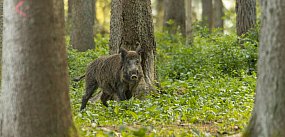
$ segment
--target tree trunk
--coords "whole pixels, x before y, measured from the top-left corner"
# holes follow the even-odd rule
[[[93,32],[94,16],[94,6],[91,6],[95,3],[94,2],[93,0],[72,0],[72,24],[71,41],[71,45],[72,45],[74,49],[76,49],[80,51],[85,51],[89,49],[93,49],[94,47],[94,36]]]
[[[2,66],[2,54],[3,40],[3,1],[5,0],[0,0],[0,77],[2,76],[2,68],[1,70]],[[0,84],[1,86],[1,81],[3,80],[0,79]],[[1,89],[0,92],[1,93]],[[1,94],[0,95],[1,97]]]
[[[212,0],[202,0],[202,25],[207,27],[209,30],[210,31],[212,30],[213,26],[213,5]]]
[[[223,31],[224,26],[224,22],[223,18],[224,16],[224,8],[222,0],[215,0],[214,3],[214,26],[215,28],[219,28]]]
[[[104,25],[106,21],[103,21],[102,25],[97,18],[97,8],[96,6],[97,0],[94,0],[94,8],[93,6],[94,12],[94,22],[93,29],[94,35],[99,34],[103,35],[108,34],[109,34],[108,29],[107,31],[105,27],[104,29]],[[104,3],[103,8],[102,6],[103,10],[104,13],[100,13],[107,16],[105,12],[106,10],[111,9],[110,6],[111,8],[110,3],[112,3],[108,1],[106,2],[107,1],[102,2],[101,0],[101,3]],[[106,20],[105,18],[106,18],[105,16],[104,19],[102,20]],[[99,0],[98,3],[100,2]]]
[[[2,53],[2,49],[3,35],[3,1],[5,0],[0,0],[0,53]]]
[[[249,30],[255,26],[256,22],[256,0],[236,0],[236,12],[237,16],[236,17],[236,21],[237,35],[240,36],[243,34],[245,34]]]
[[[147,86],[147,90],[151,90],[153,85],[156,78],[155,69],[155,63],[154,65],[155,58],[156,44],[154,38],[154,34],[152,18],[151,11],[150,0],[113,0],[111,10],[111,21],[110,44],[110,54],[118,53],[120,47],[124,47],[130,50],[134,50],[140,45],[144,51],[142,54],[142,64],[144,75],[144,79]]]
[[[96,19],[97,18],[96,13],[96,4],[97,0],[92,0],[92,8],[93,12],[92,10],[93,18],[93,27],[95,25]]]
[[[262,25],[261,32],[259,53],[258,74],[256,94],[255,100],[255,104],[252,117],[250,121],[249,125],[243,137],[285,137],[285,118],[284,120],[285,112],[285,72],[285,60],[284,62],[285,54],[285,41],[284,37],[285,33],[285,20],[284,16],[285,8],[285,1],[281,0],[272,0],[268,1],[261,1],[262,11]]]
[[[156,13],[155,20],[155,26],[157,27],[154,27],[159,29],[157,30],[161,30],[163,28],[161,27],[163,24],[164,9],[164,4],[163,4],[165,0],[156,0],[156,6],[155,6],[157,14]]]
[[[19,0],[5,0],[4,5],[4,20],[3,62],[2,89],[0,119],[0,137],[76,137],[77,133],[72,121],[72,117],[68,91],[68,82],[67,59],[64,33],[64,9],[63,1],[59,0],[23,1],[22,7],[14,9],[15,5],[21,5]]]
[[[164,21],[164,30],[168,30],[169,32],[169,33],[173,34],[177,33],[177,29],[178,30],[185,36],[186,32],[185,31],[185,7],[184,0],[165,0],[165,4]],[[169,20],[172,20],[173,22],[174,23],[169,23]]]
[[[96,33],[97,29],[97,26],[95,25],[99,24],[97,22],[96,9],[97,11],[96,6],[96,4],[97,0],[93,0],[92,2],[94,2],[92,4],[93,8],[92,6],[93,12],[92,10],[93,16],[93,32],[95,36],[97,32]]]
[[[68,6],[67,17],[65,28],[66,28],[66,34],[71,34],[71,30],[72,20],[72,0],[68,0],[67,2]]]
[[[192,43],[193,39],[192,32],[192,0],[185,0],[185,6],[186,18],[185,22],[186,26],[186,46]]]
[[[68,20],[69,18],[71,21],[72,14],[72,0],[68,0],[68,14],[67,12],[68,16]]]

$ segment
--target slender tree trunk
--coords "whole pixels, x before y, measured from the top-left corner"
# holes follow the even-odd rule
[[[68,0],[67,2],[68,6],[67,16],[66,25],[65,24],[66,28],[65,26],[66,30],[66,34],[71,34],[72,19],[72,0]]]
[[[108,30],[104,27],[105,25],[110,23],[110,21],[108,21],[108,17],[106,16],[109,16],[110,11],[111,7],[111,0],[100,1],[94,0],[94,24],[93,26],[94,34],[103,34],[101,35],[109,34],[109,30]],[[99,4],[99,8],[100,6],[102,9],[101,13],[100,11],[98,12],[103,15],[104,15],[101,24],[97,18],[96,4]]]
[[[150,0],[112,0],[111,17],[111,21],[110,44],[110,54],[118,53],[120,47],[124,47],[130,50],[135,50],[139,45],[143,48],[142,59],[142,64],[144,75],[144,79],[147,85],[147,90],[150,90],[156,78],[155,67],[154,61],[155,57],[156,44],[154,38],[154,34],[152,18],[151,11]]]
[[[24,1],[23,7],[16,9],[14,7],[19,4],[19,0],[5,0],[4,5],[4,20],[3,62],[2,89],[0,119],[0,137],[76,137],[77,133],[72,121],[72,117],[68,91],[68,83],[67,60],[65,41],[63,0],[41,0]]]
[[[93,9],[92,13],[94,14],[93,17],[93,32],[95,36],[96,34],[98,29],[97,28],[97,22],[96,9],[96,4],[97,0],[93,0],[93,5],[92,3],[93,7],[92,9]]]
[[[285,54],[285,41],[284,37],[285,33],[285,1],[281,0],[271,0],[269,1],[261,1],[262,13],[263,11],[262,20],[262,27],[261,32],[259,53],[258,72],[257,87],[256,91],[255,104],[252,117],[250,121],[249,125],[243,137],[285,137],[285,118],[284,120],[285,112],[285,60],[284,62]]]
[[[202,0],[202,25],[208,27],[209,30],[211,31],[213,27],[213,4],[212,0]]]
[[[178,29],[185,37],[186,32],[185,31],[185,5],[184,0],[165,0],[165,4],[164,21],[164,30],[168,30],[170,33],[175,34],[177,31]],[[169,20],[175,21],[171,24],[169,24]]]
[[[158,30],[160,30],[163,28],[161,27],[163,24],[164,10],[164,1],[166,0],[156,0],[156,4],[155,8],[156,6],[156,11],[157,13],[155,17],[155,22],[156,20],[155,25],[157,29],[158,27]]]
[[[89,49],[93,49],[94,47],[94,36],[93,32],[94,16],[94,1],[92,0],[72,0],[72,24],[71,41],[71,45],[72,45],[74,49],[76,49],[80,51],[85,51]]]
[[[185,22],[186,26],[186,45],[187,45],[191,44],[193,40],[192,31],[192,0],[185,0],[185,6],[186,18]]]
[[[241,36],[241,35],[246,33],[250,29],[254,27],[256,23],[256,0],[236,0],[236,15],[237,13],[236,21],[237,35]]]
[[[198,10],[199,8],[197,7],[200,7],[201,1],[199,0],[192,0],[192,18],[193,22],[197,22],[198,20],[197,8]]]
[[[223,21],[224,13],[224,8],[222,0],[215,0],[214,3],[214,26],[215,28],[219,28],[222,29],[223,32],[224,24],[224,19]]]

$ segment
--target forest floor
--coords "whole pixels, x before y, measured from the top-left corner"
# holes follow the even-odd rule
[[[80,112],[81,98],[85,91],[84,80],[78,82],[70,81],[70,94],[74,120],[79,132],[81,136],[93,137],[95,136],[134,137],[173,136],[177,137],[194,136],[224,136],[237,134],[242,132],[246,126],[250,118],[254,100],[256,81],[257,41],[253,38],[249,37],[242,39],[234,35],[208,34],[202,34],[195,37],[194,47],[185,47],[183,38],[179,35],[171,36],[167,34],[156,33],[157,49],[157,59],[156,64],[161,88],[145,97],[143,100],[133,99],[121,102],[109,101],[110,107],[103,106],[101,102],[88,102],[86,109]],[[84,74],[87,64],[102,55],[108,55],[108,37],[97,36],[96,41],[97,49],[84,52],[78,52],[68,47],[69,74],[72,79],[83,74]],[[244,40],[241,48],[239,41]]]

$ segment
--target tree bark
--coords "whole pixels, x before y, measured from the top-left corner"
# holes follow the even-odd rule
[[[5,0],[0,0],[0,12],[1,10],[0,15],[0,53],[2,53],[2,49],[3,35],[3,1]]]
[[[1,61],[0,66],[1,66],[0,71],[0,77],[2,77],[2,55],[3,39],[3,10],[4,12],[3,7],[3,1],[5,0],[0,0],[0,11],[1,9],[0,16],[0,32],[1,30],[0,37],[0,42],[1,40],[0,47],[0,55],[1,53],[0,57]],[[0,136],[2,136],[1,129],[2,129],[3,121],[3,117],[2,119],[3,115],[1,111],[0,112]],[[2,93],[1,95],[2,90],[0,90],[0,110],[3,110],[2,105],[3,104],[1,100]],[[0,81],[0,85],[3,85],[1,84],[2,82],[2,78]]]
[[[223,21],[224,13],[224,8],[222,0],[215,0],[214,3],[214,27],[216,28],[220,28],[221,30],[222,31],[223,31],[224,25],[224,19]]]
[[[155,58],[156,44],[154,38],[154,34],[152,18],[151,11],[150,0],[113,0],[111,10],[111,23],[110,42],[109,47],[110,45],[110,54],[118,53],[120,47],[124,47],[130,50],[134,50],[140,45],[144,51],[142,54],[142,66],[144,74],[144,80],[147,86],[147,91],[152,89],[152,84],[153,86],[155,79],[156,81],[155,64],[154,65]]]
[[[285,118],[284,120],[285,112],[285,72],[285,60],[284,62],[285,54],[285,41],[284,37],[285,33],[285,19],[284,15],[285,9],[285,1],[279,0],[271,0],[269,1],[261,1],[262,13],[262,25],[261,32],[259,53],[258,72],[257,85],[254,110],[252,114],[253,114],[247,129],[243,136],[246,137],[285,137]]]
[[[169,33],[173,34],[177,33],[177,30],[179,30],[182,34],[184,37],[186,33],[185,30],[185,5],[184,0],[165,0],[165,4],[164,21],[164,26],[163,24],[164,30],[168,30]],[[175,21],[172,23],[174,24],[169,24],[169,20]]]
[[[1,10],[0,15],[0,77],[2,76],[2,68],[1,70],[2,66],[2,54],[3,40],[3,1],[5,0],[0,0],[0,12]],[[0,79],[0,84],[1,86],[1,81],[3,80]],[[0,92],[1,93],[1,90]],[[0,95],[1,97],[1,94]]]
[[[94,25],[94,1],[92,0],[72,0],[72,24],[71,41],[71,45],[72,45],[74,49],[76,49],[80,51],[85,51],[89,49],[93,49],[95,47],[94,44],[93,23]]]
[[[92,0],[92,8],[93,12],[92,10],[93,18],[93,25],[95,25],[96,19],[97,18],[96,13],[96,3],[97,1],[96,0]]]
[[[186,26],[186,45],[187,45],[191,44],[193,40],[192,31],[192,0],[185,0],[185,6],[186,18],[185,22]]]
[[[212,0],[202,0],[202,25],[207,27],[209,30],[210,31],[212,30],[213,26],[213,4]]]
[[[67,12],[68,16],[68,19],[71,20],[72,14],[72,2],[73,4],[72,0],[68,0],[68,14]]]
[[[243,34],[244,34],[249,31],[249,30],[255,26],[256,22],[256,0],[236,0],[236,15],[237,13],[236,22],[237,35],[240,36]]]
[[[40,0],[24,1],[23,6],[15,10],[15,6],[19,4],[19,0],[5,0],[4,5],[4,20],[3,62],[2,89],[0,119],[0,137],[77,137],[75,126],[73,125],[68,90],[68,82],[67,59],[66,48],[65,44],[64,15],[63,1],[59,0]]]

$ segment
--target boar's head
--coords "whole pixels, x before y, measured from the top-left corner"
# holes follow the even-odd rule
[[[142,50],[140,46],[135,50],[137,51],[127,51],[126,49],[122,48],[120,48],[121,60],[122,70],[123,80],[129,82],[137,82],[141,79],[142,75],[141,62],[141,54]]]

